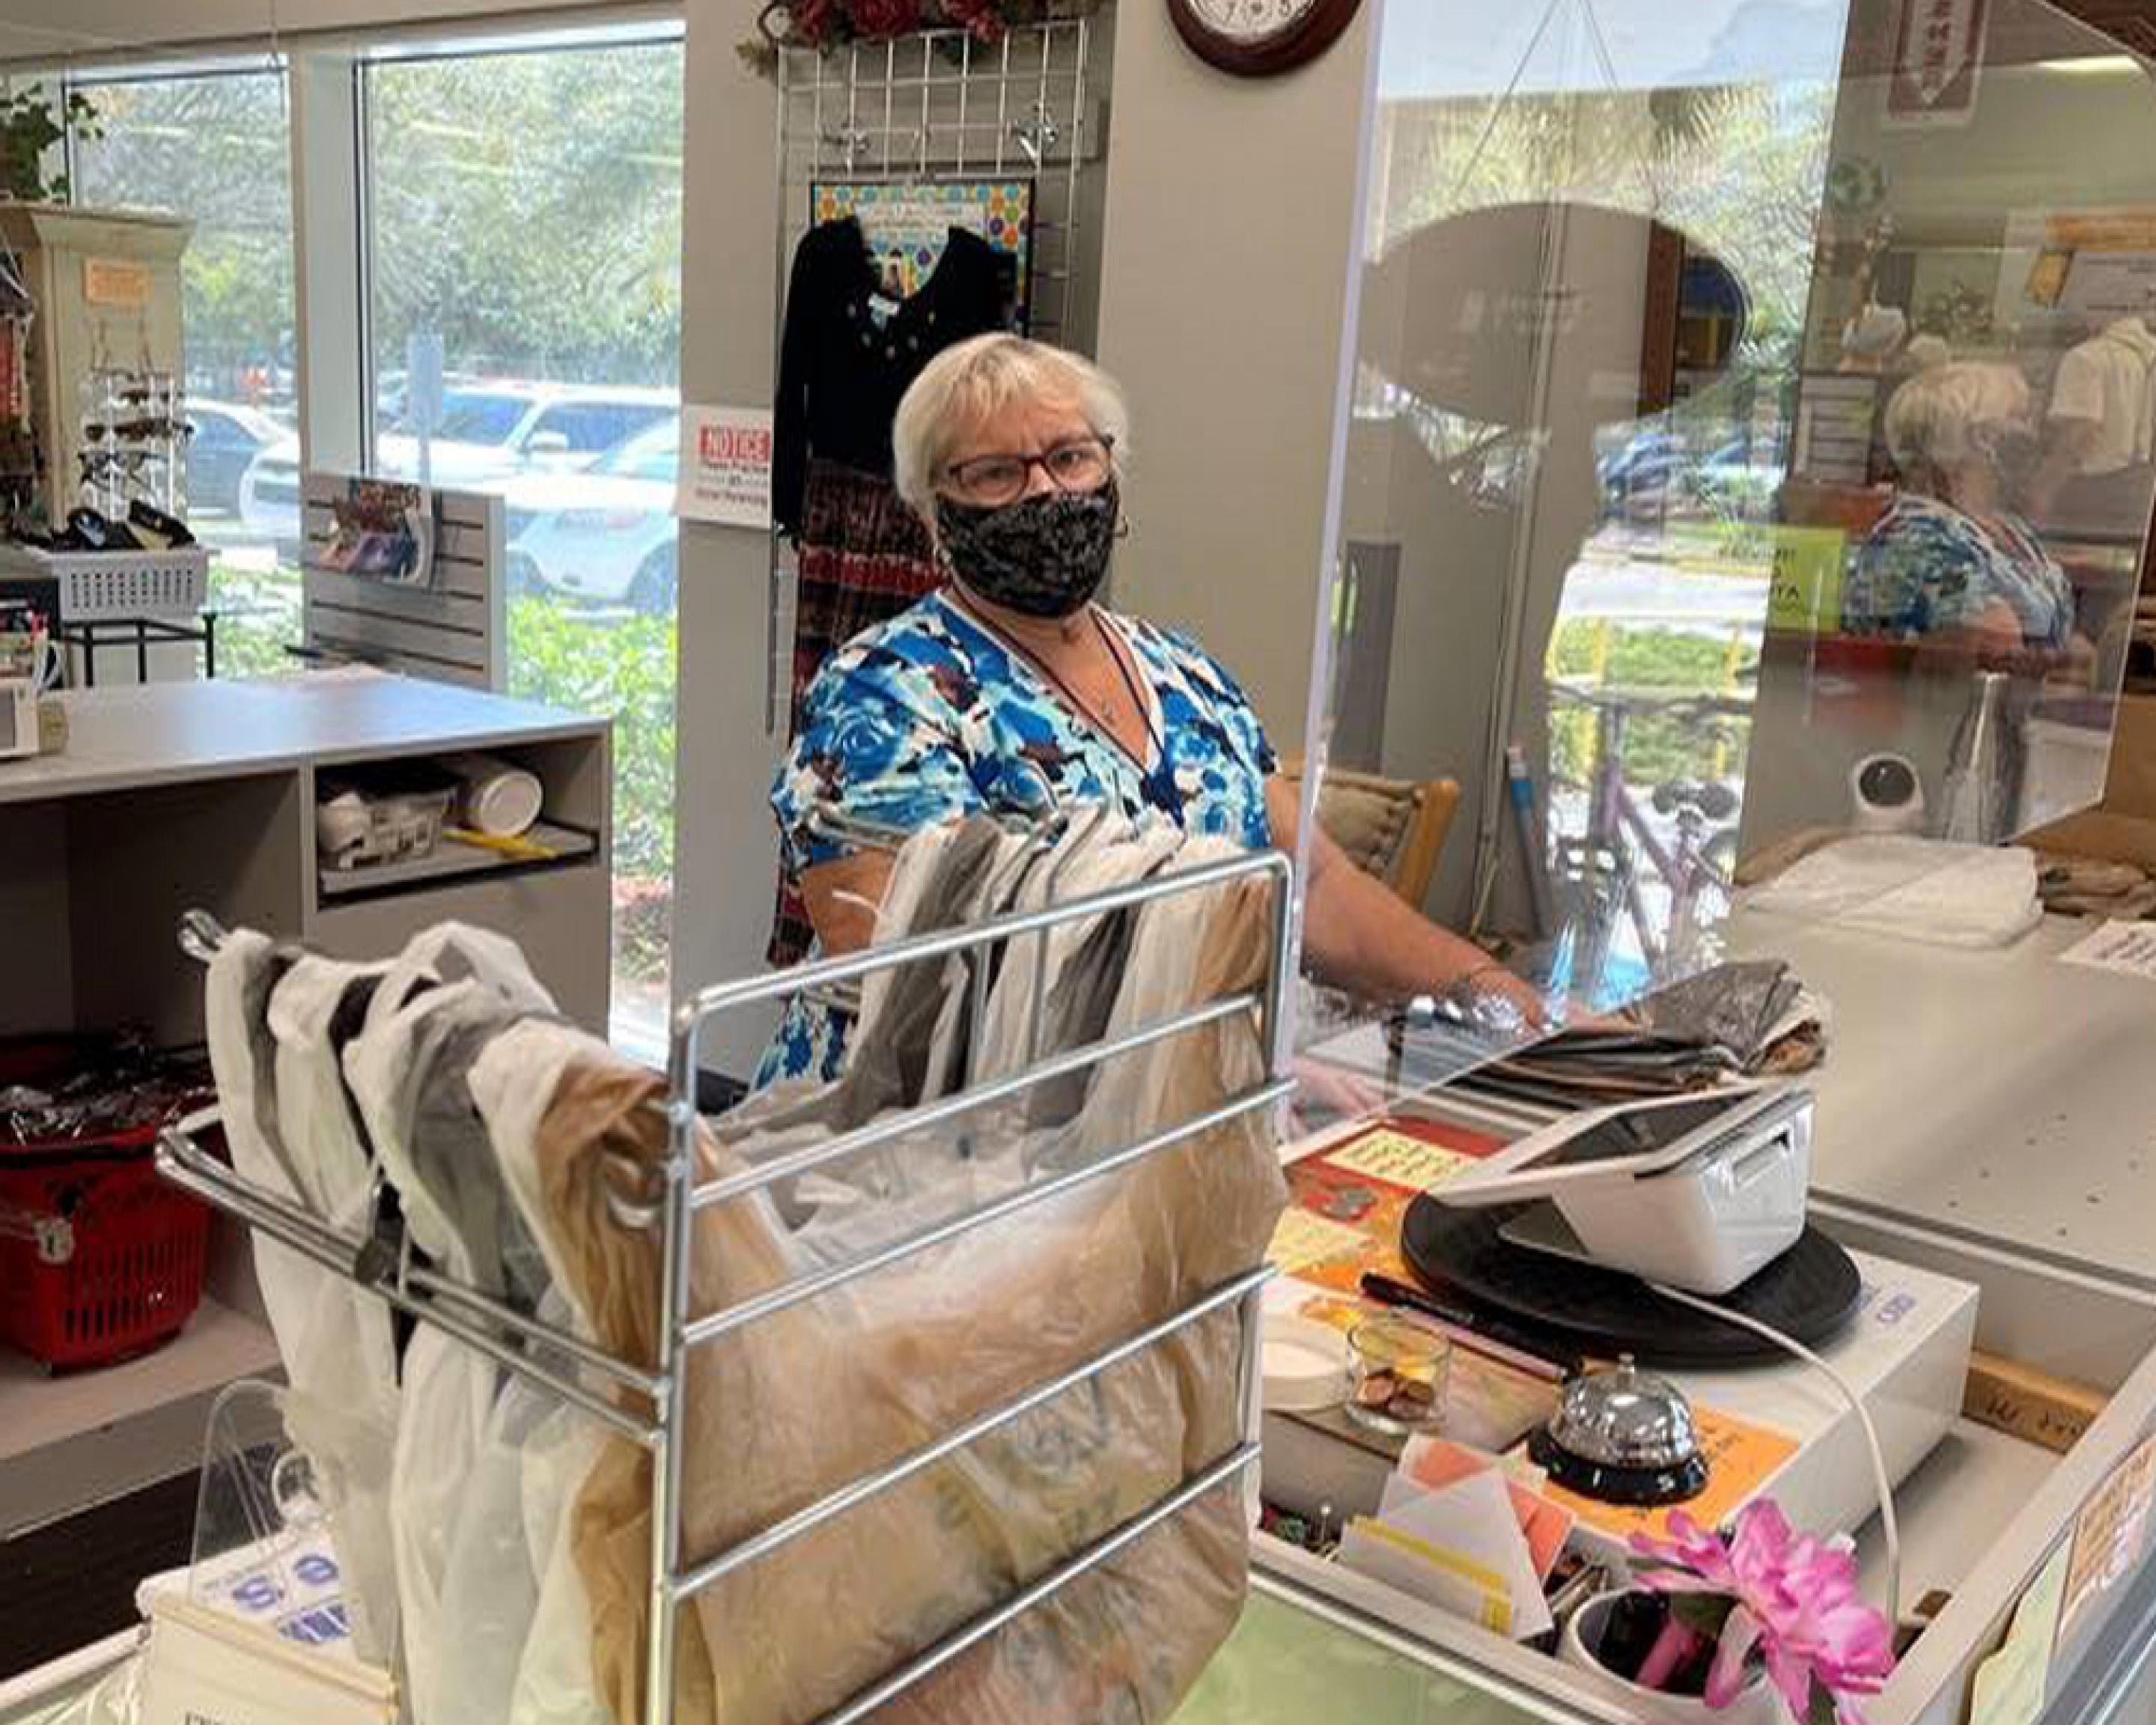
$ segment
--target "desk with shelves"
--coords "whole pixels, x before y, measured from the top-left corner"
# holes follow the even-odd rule
[[[460,687],[366,670],[271,680],[104,686],[63,696],[71,737],[64,753],[0,764],[0,926],[10,950],[0,964],[0,1036],[142,1025],[167,1045],[201,1040],[202,973],[176,946],[177,917],[191,906],[341,956],[381,957],[427,926],[454,917],[511,935],[568,1017],[604,1035],[609,1009],[610,723]],[[188,1471],[198,1462],[208,1401],[230,1380],[275,1370],[277,1353],[260,1312],[245,1245],[221,1223],[213,1238],[208,1296],[185,1331],[160,1351],[120,1366],[56,1378],[0,1355],[0,1553],[18,1534]],[[477,850],[454,858],[454,867],[369,880],[326,875],[315,853],[316,774],[333,767],[476,752],[501,755],[539,776],[556,856],[545,860]]]

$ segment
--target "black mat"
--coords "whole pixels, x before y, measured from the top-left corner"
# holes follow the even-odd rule
[[[0,1682],[141,1621],[135,1596],[143,1577],[187,1564],[192,1557],[199,1486],[199,1473],[190,1471],[0,1541]]]
[[[1553,1350],[1611,1357],[1624,1352],[1649,1365],[1702,1368],[1783,1361],[1786,1354],[1753,1332],[1659,1297],[1634,1276],[1512,1245],[1499,1232],[1522,1207],[1450,1209],[1425,1194],[1412,1203],[1403,1225],[1403,1254],[1416,1276],[1460,1307],[1494,1314],[1528,1335],[1545,1337]],[[1846,1251],[1815,1227],[1808,1227],[1796,1245],[1719,1301],[1815,1348],[1831,1337],[1855,1313],[1861,1281]]]

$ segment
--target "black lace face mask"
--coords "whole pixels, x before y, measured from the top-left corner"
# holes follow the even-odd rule
[[[937,534],[943,556],[959,580],[978,598],[1024,615],[1050,619],[1070,616],[1090,602],[1106,578],[1120,511],[1117,488],[1112,481],[1090,493],[1046,492],[998,507],[970,506],[939,497],[937,506]]]

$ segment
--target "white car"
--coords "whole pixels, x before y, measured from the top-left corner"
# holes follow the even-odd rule
[[[669,614],[675,603],[677,533],[674,507],[679,448],[679,420],[671,418],[633,437],[582,473],[528,475],[513,482],[506,490],[511,577],[527,588],[536,586],[604,604],[628,603],[647,614]]]
[[[562,475],[588,467],[604,453],[656,424],[673,422],[678,413],[678,396],[667,390],[507,382],[453,383],[444,393],[442,413],[429,441],[429,481],[439,487],[495,492],[527,471]],[[249,531],[295,552],[300,536],[299,443],[290,436],[259,453],[240,485],[240,511]],[[418,479],[421,468],[419,439],[401,428],[377,436],[375,472],[388,478]]]

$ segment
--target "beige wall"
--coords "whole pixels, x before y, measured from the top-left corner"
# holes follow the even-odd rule
[[[1319,63],[1283,79],[1246,82],[1213,72],[1184,49],[1159,0],[1139,0],[1121,9],[1114,74],[1099,357],[1132,396],[1136,464],[1128,493],[1133,532],[1119,553],[1115,596],[1118,605],[1190,631],[1240,677],[1283,751],[1302,742],[1318,580],[1327,554],[1322,525],[1350,248],[1360,227],[1355,202],[1358,131],[1373,8]]]
[[[769,548],[762,533],[684,522],[680,546],[675,927],[672,963],[676,991],[761,969],[777,857],[767,794],[779,747],[765,732]],[[768,403],[774,378],[776,167],[774,86],[746,70],[736,54],[745,11],[739,0],[689,0],[686,55],[681,392],[687,403]],[[720,1023],[706,1064],[745,1076],[766,1030],[765,1022]]]

